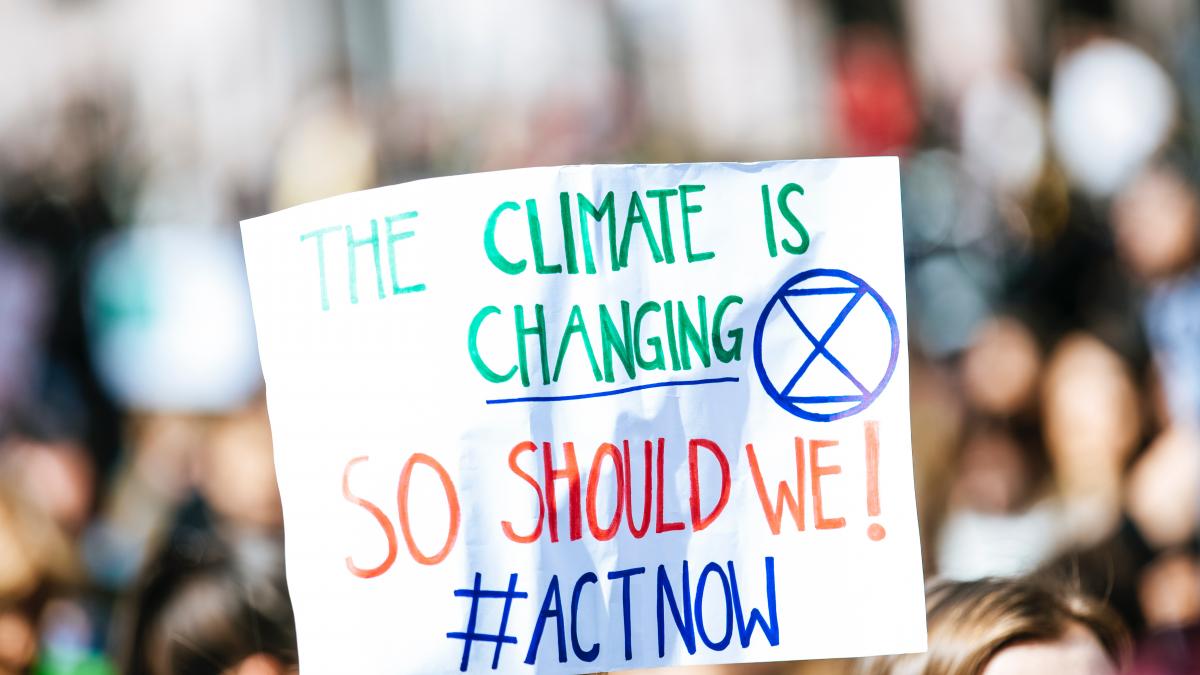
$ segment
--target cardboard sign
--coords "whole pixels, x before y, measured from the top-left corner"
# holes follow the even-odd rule
[[[287,574],[296,616],[303,673],[589,672],[669,665],[802,659],[919,651],[925,648],[924,602],[910,452],[905,304],[898,167],[894,157],[764,163],[536,168],[426,180],[327,199],[242,223],[285,518]]]

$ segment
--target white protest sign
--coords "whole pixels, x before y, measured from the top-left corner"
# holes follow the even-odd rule
[[[426,180],[331,198],[244,222],[243,235],[285,516],[287,576],[295,609],[302,671],[308,673],[590,672],[652,666],[834,657],[920,651],[925,648],[924,598],[911,463],[899,180],[894,157],[759,163],[536,168]]]

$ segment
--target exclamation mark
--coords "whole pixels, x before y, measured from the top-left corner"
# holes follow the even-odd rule
[[[880,515],[880,501],[878,487],[879,439],[878,421],[865,422],[867,490],[867,512],[869,517],[876,517]],[[873,541],[881,541],[886,535],[886,529],[879,523],[871,523],[867,530],[868,537]]]

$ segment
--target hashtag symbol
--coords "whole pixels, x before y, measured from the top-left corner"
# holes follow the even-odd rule
[[[511,573],[507,591],[482,589],[482,575],[478,571],[475,575],[473,589],[455,589],[454,597],[466,597],[472,599],[466,632],[447,632],[447,638],[464,640],[464,646],[459,670],[465,672],[468,668],[473,641],[491,642],[496,644],[491,669],[497,670],[501,649],[504,644],[516,644],[518,639],[505,633],[513,599],[529,597],[527,593],[515,591],[518,575]],[[477,617],[479,601],[484,598],[491,599],[504,599],[504,605],[498,632],[494,634],[476,632]]]

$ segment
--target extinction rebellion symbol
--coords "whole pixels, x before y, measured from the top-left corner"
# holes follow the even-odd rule
[[[758,320],[754,341],[755,366],[764,391],[789,414],[811,421],[826,422],[854,415],[866,409],[884,390],[896,366],[900,346],[898,326],[892,310],[878,292],[860,278],[843,270],[829,269],[811,269],[792,277],[768,301]]]

